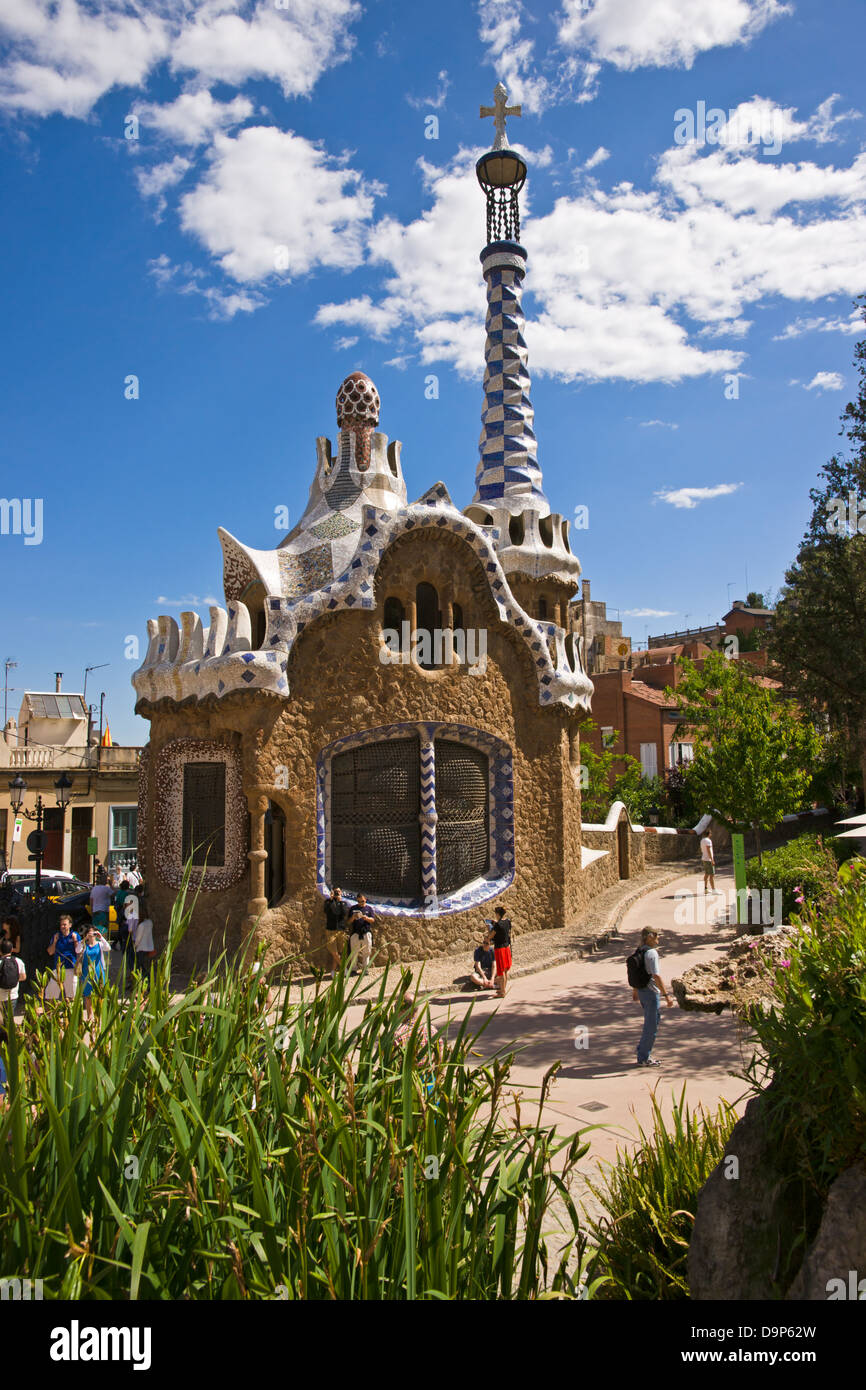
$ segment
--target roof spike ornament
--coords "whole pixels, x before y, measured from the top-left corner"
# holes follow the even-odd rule
[[[500,81],[494,89],[494,105],[479,107],[480,118],[494,117],[495,136],[492,148],[476,162],[476,176],[487,198],[487,243],[499,241],[519,241],[519,194],[525,182],[527,172],[526,163],[507,145],[506,116],[522,116],[522,105],[508,106],[506,87]]]

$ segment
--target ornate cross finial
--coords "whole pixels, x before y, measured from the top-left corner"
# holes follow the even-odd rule
[[[506,128],[506,116],[522,116],[522,105],[507,106],[507,90],[500,80],[494,89],[495,106],[480,106],[480,118],[494,117],[495,136],[492,148],[496,150],[507,149]]]

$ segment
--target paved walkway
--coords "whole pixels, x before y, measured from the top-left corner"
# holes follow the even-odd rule
[[[665,1115],[670,1113],[672,1096],[685,1086],[688,1103],[714,1109],[720,1098],[742,1103],[747,1086],[734,1075],[744,1063],[742,1026],[731,1016],[688,1012],[662,1005],[662,1019],[655,1054],[663,1065],[659,1070],[635,1067],[635,1051],[642,1024],[642,1009],[632,1001],[625,973],[625,957],[637,942],[641,926],[652,925],[660,931],[661,974],[670,991],[671,981],[697,962],[716,959],[735,936],[732,926],[700,923],[703,894],[700,877],[693,872],[654,889],[629,908],[617,936],[590,956],[514,979],[504,1002],[478,994],[432,994],[431,1011],[435,1022],[459,1022],[471,1005],[475,1023],[491,1017],[479,1045],[479,1060],[500,1049],[517,1051],[511,1089],[521,1092],[524,1114],[535,1113],[543,1075],[555,1061],[561,1064],[542,1115],[565,1135],[595,1124],[601,1127],[585,1135],[591,1146],[585,1164],[613,1159],[617,1147],[630,1147],[637,1137],[637,1121],[647,1129],[651,1124],[651,1093],[655,1087]],[[674,923],[675,893],[687,890],[698,892],[694,926]],[[573,1038],[578,1027],[587,1029],[587,1048],[576,1050]],[[716,886],[726,893],[734,887],[731,874],[719,873]],[[721,899],[710,896],[714,917]],[[515,940],[516,965],[520,963],[520,944]]]

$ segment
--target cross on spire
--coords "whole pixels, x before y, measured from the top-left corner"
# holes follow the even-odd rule
[[[492,148],[496,150],[507,149],[506,128],[506,116],[522,116],[522,105],[507,106],[507,90],[500,80],[494,89],[495,106],[480,106],[480,118],[494,117],[495,136]]]

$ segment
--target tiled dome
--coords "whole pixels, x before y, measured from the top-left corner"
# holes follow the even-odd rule
[[[376,426],[379,420],[380,398],[377,390],[371,379],[363,372],[357,371],[348,375],[339,388],[336,399],[337,421],[339,429],[350,423]]]

